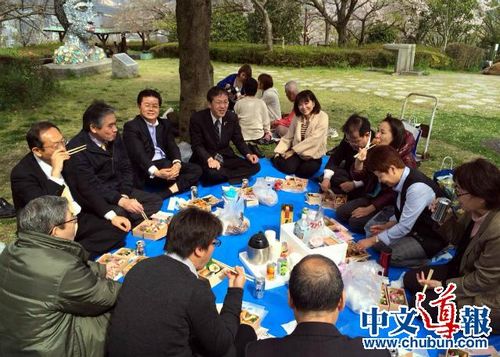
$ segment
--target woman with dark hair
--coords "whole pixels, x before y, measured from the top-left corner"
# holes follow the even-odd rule
[[[456,302],[459,308],[465,305],[486,306],[491,309],[490,316],[493,333],[500,333],[500,262],[498,258],[500,254],[500,171],[498,167],[486,160],[480,158],[457,167],[454,173],[455,190],[459,202],[465,213],[459,220],[452,215],[439,229],[443,236],[456,246],[456,253],[453,259],[447,264],[410,270],[404,277],[404,286],[414,295],[421,290],[424,285],[428,285],[427,296],[424,303],[434,299],[438,296],[434,289],[441,287],[445,288],[452,283],[456,285]],[[434,271],[431,280],[427,279],[431,267]],[[437,313],[433,307],[426,306],[429,312]]]
[[[321,110],[320,104],[313,92],[309,90],[305,90],[297,94],[294,104],[294,110],[295,114],[287,134],[283,136],[274,151],[275,155],[272,161],[273,165],[279,170],[287,174],[294,174],[301,177],[310,177],[316,173],[320,167],[322,157],[326,152],[327,131],[329,123],[327,114]]]
[[[379,129],[376,135],[374,142],[375,143],[383,145],[389,145],[397,150],[401,158],[407,167],[414,168],[417,166],[413,152],[415,148],[415,140],[412,134],[405,129],[402,121],[397,118],[395,118],[388,114],[379,125]]]
[[[271,75],[264,73],[258,76],[258,87],[262,92],[260,97],[266,104],[270,121],[272,122],[281,118],[281,110],[278,92],[273,86],[273,79]]]

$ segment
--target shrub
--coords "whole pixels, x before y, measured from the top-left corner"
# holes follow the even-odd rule
[[[33,107],[52,95],[58,89],[58,82],[51,77],[42,67],[39,60],[32,59],[9,57],[0,57],[0,73],[3,73],[0,77],[0,110],[25,107]]]
[[[397,33],[396,29],[383,22],[376,22],[372,27],[368,28],[367,32],[366,41],[368,43],[392,43],[397,37]]]
[[[465,44],[459,43],[452,43],[447,46],[446,53],[452,60],[452,64],[451,65],[452,69],[469,71],[472,70],[478,70],[480,69],[485,56],[485,52],[483,49],[473,46]]]
[[[210,56],[212,60],[231,63],[250,63],[260,65],[289,66],[296,67],[316,66],[337,67],[385,67],[395,64],[396,57],[394,53],[383,49],[381,45],[372,45],[364,47],[348,48],[304,46],[287,46],[283,49],[276,45],[273,52],[266,51],[264,45],[244,43],[210,43]],[[444,68],[449,65],[449,58],[435,50],[427,48],[417,48],[415,63],[416,67],[431,68]],[[179,53],[177,43],[160,44],[150,49],[156,58],[167,57],[178,57]]]

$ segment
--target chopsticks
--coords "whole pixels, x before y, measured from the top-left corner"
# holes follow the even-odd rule
[[[377,145],[375,144],[371,144],[373,145],[368,146],[367,151],[374,147],[375,146]],[[357,158],[359,157],[359,153],[358,152],[355,156],[354,154],[354,158],[358,159]]]
[[[79,146],[69,150],[67,150],[67,152],[70,156],[71,155],[75,154],[84,150],[86,150],[86,144]]]
[[[430,280],[432,277],[434,270],[432,269],[430,269],[426,280]],[[426,283],[423,288],[423,291],[421,292],[425,293],[428,287],[428,286]]]
[[[142,212],[141,210],[141,215],[145,221],[148,221],[149,219],[143,210]]]
[[[238,275],[238,272],[232,267],[222,262],[217,260],[217,263],[226,269],[237,275]],[[247,280],[254,282],[255,280],[255,278],[245,273],[246,274],[244,274]]]

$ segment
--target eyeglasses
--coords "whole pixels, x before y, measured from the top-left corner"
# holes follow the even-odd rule
[[[221,105],[228,105],[229,103],[229,101],[227,100],[225,101],[213,101],[213,104],[220,106]]]
[[[78,218],[77,216],[73,216],[72,218],[59,224],[54,225],[57,226],[65,225],[67,223],[75,222],[76,223],[78,222]]]
[[[214,245],[216,247],[220,247],[222,243],[217,237],[212,243],[212,245]]]
[[[466,191],[461,191],[463,190],[456,185],[454,185],[454,188],[455,194],[457,198],[465,195],[469,195],[470,193]]]
[[[41,147],[46,148],[51,148],[55,150],[59,148],[65,148],[67,141],[65,138],[62,138],[61,140],[50,145],[45,145]]]

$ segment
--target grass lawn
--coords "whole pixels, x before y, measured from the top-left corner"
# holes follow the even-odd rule
[[[135,102],[137,93],[143,88],[150,87],[158,89],[164,98],[163,110],[171,106],[177,107],[179,94],[178,59],[157,59],[148,61],[139,61],[141,78],[113,80],[109,75],[101,75],[85,78],[68,79],[61,82],[61,89],[59,93],[39,107],[6,112],[0,112],[0,143],[4,154],[0,156],[0,166],[4,169],[0,174],[0,196],[6,198],[12,203],[9,177],[11,169],[27,151],[25,136],[27,130],[33,122],[41,120],[51,120],[59,126],[66,138],[70,138],[80,130],[82,114],[93,99],[102,99],[116,107],[120,127],[137,113]],[[297,79],[302,89],[311,88],[318,97],[323,109],[330,115],[330,125],[339,131],[342,124],[349,115],[355,112],[368,116],[372,123],[376,124],[389,112],[399,116],[403,100],[348,90],[333,91],[329,88],[321,85],[316,85],[310,80],[335,79],[339,78],[352,83],[367,81],[375,85],[393,82],[395,78],[399,81],[412,81],[411,77],[395,77],[383,73],[368,72],[360,69],[292,68],[260,67],[253,66],[254,76],[266,71],[272,74],[281,97],[282,111],[289,111],[291,107],[284,94],[283,84],[287,79]],[[421,168],[428,176],[439,167],[444,156],[451,155],[457,164],[478,156],[483,156],[500,165],[500,153],[485,143],[489,140],[500,140],[500,108],[498,102],[475,109],[461,109],[448,104],[439,109],[437,113],[429,150],[431,157],[422,164]],[[442,81],[443,85],[453,87],[455,83],[459,84],[461,74],[431,71],[430,76],[422,80]],[[6,242],[12,240],[15,234],[15,219],[0,220],[0,240]],[[238,66],[214,62],[215,81],[237,70]],[[413,104],[408,112],[414,115],[423,123],[429,117],[428,104]],[[487,84],[500,87],[500,78],[477,75],[478,80],[484,80]],[[330,147],[341,139],[337,138],[329,141]]]

